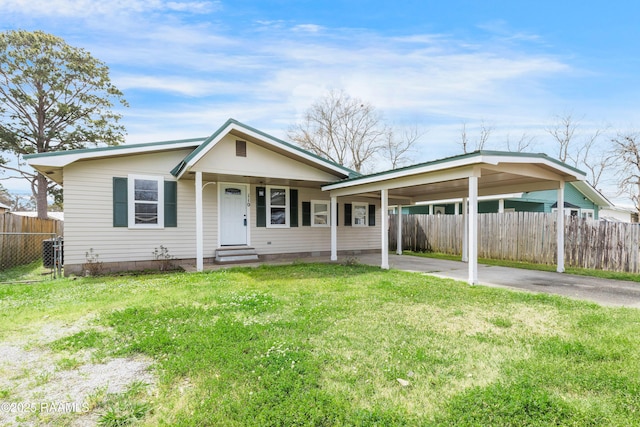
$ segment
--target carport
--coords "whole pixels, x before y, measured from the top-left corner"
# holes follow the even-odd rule
[[[324,186],[323,190],[329,192],[331,200],[331,218],[337,218],[338,197],[357,195],[379,199],[381,207],[381,268],[389,269],[388,236],[388,206],[397,206],[400,214],[402,206],[437,200],[456,198],[463,198],[464,235],[462,260],[468,262],[468,284],[478,284],[477,244],[478,240],[477,220],[478,210],[478,197],[520,192],[557,189],[557,206],[564,206],[564,187],[566,182],[585,180],[584,172],[543,154],[533,154],[493,151],[478,151],[472,153],[419,164],[407,167],[345,180]],[[564,210],[558,209],[557,214],[557,272],[564,272]],[[336,221],[331,222],[331,260],[337,260],[338,246]],[[397,253],[401,254],[401,229],[399,225]]]

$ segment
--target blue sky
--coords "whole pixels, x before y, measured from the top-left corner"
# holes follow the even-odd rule
[[[517,139],[524,133],[534,138],[533,151],[556,155],[547,129],[558,115],[572,114],[580,123],[580,137],[605,126],[612,133],[640,128],[640,24],[640,3],[633,1],[429,1],[302,1],[32,0],[3,0],[0,4],[0,30],[21,29],[46,31],[64,38],[68,44],[84,48],[109,65],[113,82],[123,91],[131,107],[122,111],[130,143],[208,136],[230,116],[282,139],[287,129],[313,101],[331,89],[340,89],[372,103],[395,126],[419,126],[424,133],[413,159],[419,162],[461,153],[459,132],[464,121],[473,140],[482,121],[493,129],[487,148],[504,150],[506,138]],[[4,182],[7,188],[17,188],[21,184]]]

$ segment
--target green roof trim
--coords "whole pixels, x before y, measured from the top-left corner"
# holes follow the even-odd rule
[[[362,175],[333,161],[321,157],[300,147],[282,140],[231,118],[230,118],[217,130],[209,137],[204,140],[197,148],[183,159],[171,172],[173,176],[178,177],[190,161],[200,153],[230,125],[234,124],[266,138],[273,140],[293,150],[314,158],[321,162],[327,163],[343,170],[351,179]]]
[[[200,138],[196,138],[176,140],[134,144],[126,144],[115,146],[99,147],[89,148],[70,150],[31,154],[23,156],[26,159],[30,159],[48,157],[52,157],[73,154],[91,153],[96,152],[113,151],[136,148],[157,147],[185,143],[194,143],[194,145],[200,145],[206,138],[202,137]]]
[[[510,157],[537,158],[544,159],[585,176],[585,172],[551,157],[543,153],[531,153],[484,150],[480,150],[469,153],[448,157],[395,169],[347,178],[337,182],[325,185],[323,187],[366,179],[368,178],[387,175],[434,165],[442,164],[458,160],[469,159],[476,157],[487,156]]]

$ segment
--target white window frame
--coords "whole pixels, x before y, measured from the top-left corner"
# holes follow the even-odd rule
[[[331,205],[329,200],[311,200],[311,227],[329,227],[331,223]],[[326,216],[326,223],[316,223],[316,219],[315,207],[316,205],[326,205],[326,214],[319,214]]]
[[[147,229],[164,229],[164,176],[140,175],[129,174],[127,183],[128,185],[128,228]],[[135,180],[143,180],[156,181],[158,185],[158,201],[135,201]],[[135,207],[136,203],[153,204],[157,205],[157,224],[135,224]]]
[[[266,186],[266,205],[267,209],[266,216],[266,224],[267,228],[290,228],[290,194],[289,187],[285,186]],[[272,207],[275,208],[285,208],[285,224],[271,224],[271,211]],[[271,205],[271,189],[283,189],[285,192],[285,205]]]
[[[580,213],[581,209],[577,208],[564,208],[564,210],[563,212],[565,216],[572,216],[572,211],[575,211],[577,214],[574,216],[581,217]],[[557,208],[552,208],[552,213],[557,213]]]
[[[368,203],[357,202],[353,202],[355,203],[352,203],[352,226],[355,227],[368,227],[368,219],[369,211],[368,213],[369,205]],[[363,224],[357,224],[356,221],[356,207],[359,207],[357,206],[364,207],[365,212]]]
[[[584,219],[590,220],[594,220],[595,218],[595,210],[593,209],[581,209],[580,212],[580,217]]]

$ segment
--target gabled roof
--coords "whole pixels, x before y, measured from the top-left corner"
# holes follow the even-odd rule
[[[299,147],[276,138],[230,118],[225,124],[208,137],[127,145],[92,148],[34,154],[24,156],[30,165],[51,179],[59,183],[63,183],[62,169],[67,166],[77,161],[141,154],[183,149],[193,149],[171,172],[175,177],[180,178],[199,160],[223,138],[230,133],[264,147],[330,173],[336,176],[345,178],[359,176],[357,172],[333,162],[320,157]]]
[[[343,180],[325,185],[321,188],[336,197],[359,194],[378,198],[381,190],[387,190],[389,198],[393,198],[395,202],[407,204],[468,196],[468,178],[473,176],[478,178],[478,196],[485,196],[509,193],[552,189],[557,187],[559,181],[571,182],[585,180],[585,173],[571,166],[543,154],[518,153],[498,151],[478,151],[471,153],[445,158],[401,168]]]
[[[613,206],[612,202],[611,202],[598,190],[586,181],[578,181],[571,184],[586,197],[601,208],[609,208]]]
[[[56,182],[62,183],[63,179],[62,172],[63,168],[75,162],[82,160],[98,159],[131,155],[138,154],[143,154],[191,148],[195,148],[203,142],[206,138],[197,138],[165,141],[148,143],[112,146],[61,151],[33,154],[23,156],[28,163],[37,170]]]
[[[346,186],[350,183],[354,183],[382,181],[391,177],[396,177],[467,165],[475,163],[495,163],[513,158],[517,163],[531,159],[539,159],[541,163],[545,163],[562,168],[569,176],[585,176],[584,172],[580,170],[548,156],[542,153],[507,152],[499,151],[481,150],[473,152],[435,160],[381,172],[358,176],[343,180],[337,183],[328,184],[324,186],[325,190]]]
[[[229,120],[180,162],[171,172],[175,177],[180,178],[187,172],[215,146],[220,141],[227,135],[231,133],[249,140],[259,145],[266,146],[272,150],[296,159],[313,166],[346,177],[350,177],[361,176],[357,172],[326,159],[320,157],[308,151],[267,134],[233,119]]]

